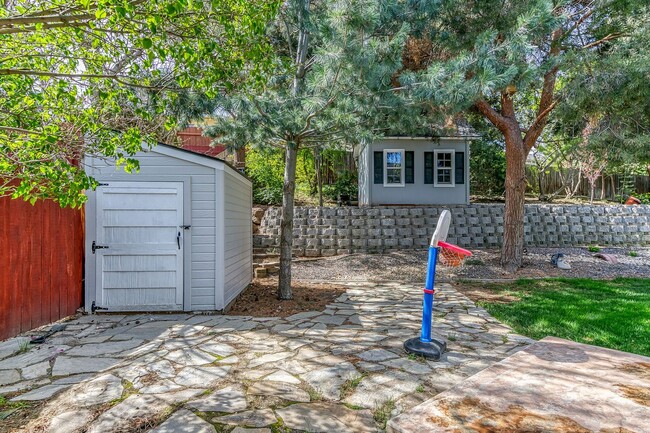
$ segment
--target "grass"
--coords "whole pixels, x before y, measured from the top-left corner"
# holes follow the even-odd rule
[[[638,253],[634,251],[631,251],[627,254],[631,257],[638,257]]]
[[[594,246],[590,246],[587,248],[589,252],[592,252],[597,253],[601,251],[600,247]]]
[[[395,407],[395,402],[392,400],[388,400],[380,406],[373,411],[373,415],[374,419],[379,425],[382,429],[386,428],[387,421],[391,418],[391,414]]]
[[[650,279],[617,278],[613,280],[564,279],[520,280],[513,283],[488,285],[486,289],[496,291],[500,294],[513,296],[519,300],[512,302],[501,302],[489,299],[479,300],[478,304],[482,306],[496,318],[512,327],[516,332],[535,339],[540,339],[549,335],[589,344],[650,356]]]
[[[28,340],[22,340],[24,341],[20,341],[19,346],[19,350],[18,348],[17,354],[21,354],[27,352],[31,347],[30,341]]]
[[[367,375],[367,373],[364,373],[358,377],[354,379],[347,380],[341,387],[340,393],[342,398],[347,397],[345,396],[351,395],[361,382]]]

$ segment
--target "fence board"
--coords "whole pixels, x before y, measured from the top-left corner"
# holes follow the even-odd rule
[[[0,340],[10,337],[75,313],[82,303],[83,241],[83,229],[82,210],[62,209],[52,201],[38,202],[33,206],[21,200],[12,200],[2,196],[0,200],[0,284]]]
[[[603,197],[610,200],[615,200],[622,192],[624,183],[629,182],[634,189],[636,193],[641,194],[650,192],[650,177],[641,175],[631,175],[626,177],[621,175],[606,175],[604,184],[605,190]],[[541,195],[549,195],[555,193],[559,190],[558,196],[561,197],[565,195],[561,175],[556,169],[551,169],[541,175]],[[588,180],[583,176],[576,191],[576,196],[584,196],[588,197],[590,194],[590,186]],[[535,190],[539,189],[539,181],[538,174],[528,166],[526,172],[528,182]],[[600,199],[603,186],[603,179],[601,175],[595,182],[595,190],[594,199]],[[577,178],[577,171],[573,170],[574,177]],[[565,173],[569,173],[572,171],[568,169]]]

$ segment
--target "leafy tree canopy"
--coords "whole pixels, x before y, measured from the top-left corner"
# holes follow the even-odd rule
[[[85,201],[84,190],[96,186],[78,165],[85,153],[113,158],[128,171],[137,170],[137,161],[131,158],[144,144],[155,144],[155,133],[171,126],[172,118],[164,126],[160,120],[168,102],[174,100],[179,89],[198,89],[209,94],[215,94],[244,80],[260,80],[266,67],[267,42],[264,35],[267,22],[276,14],[278,4],[276,0],[249,1],[245,0],[172,0],[151,1],[127,0],[9,0],[0,11],[0,193],[33,201],[40,198],[53,198],[63,206],[79,206]]]

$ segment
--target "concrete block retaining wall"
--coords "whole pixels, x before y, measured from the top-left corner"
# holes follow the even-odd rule
[[[418,207],[347,207],[329,208],[299,207],[295,208],[294,233],[294,253],[299,256],[326,256],[362,252],[380,252],[403,249],[421,249],[427,246],[433,233],[439,214],[444,208],[452,212],[452,222],[447,241],[464,247],[475,248],[499,247],[502,243],[504,206],[499,204],[474,204],[460,206]],[[618,246],[650,246],[650,206],[538,205],[526,205],[525,241],[528,246],[576,246],[592,244]],[[254,248],[274,252],[279,245],[280,220],[281,208],[268,208],[261,220],[258,233],[254,237]]]

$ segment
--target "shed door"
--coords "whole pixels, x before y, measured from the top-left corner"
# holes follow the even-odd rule
[[[183,182],[111,182],[97,188],[97,218],[94,256],[96,261],[96,305],[113,311],[183,310]]]

